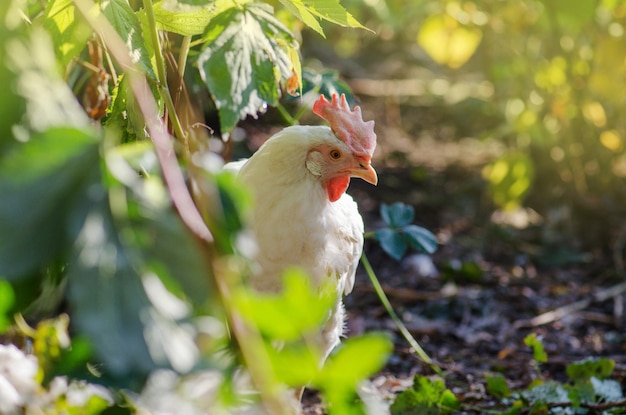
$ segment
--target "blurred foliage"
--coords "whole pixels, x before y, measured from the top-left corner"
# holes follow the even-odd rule
[[[613,237],[612,233],[625,212],[626,200],[623,183],[626,176],[626,163],[624,103],[626,76],[624,31],[626,23],[626,2],[619,0],[584,0],[573,2],[558,0],[531,0],[512,2],[493,0],[457,0],[404,2],[397,0],[372,0],[365,2],[345,0],[346,4],[359,20],[376,31],[377,36],[356,32],[347,33],[330,45],[339,56],[353,58],[364,66],[351,75],[360,78],[405,78],[423,81],[423,91],[400,91],[399,104],[408,103],[407,110],[431,111],[439,128],[457,128],[455,136],[459,138],[471,135],[505,144],[503,155],[485,168],[484,175],[495,206],[505,209],[513,209],[523,204],[548,217],[556,207],[567,205],[576,230],[590,244],[601,244]],[[422,123],[411,124],[411,120],[421,116],[407,113],[403,121],[411,134],[421,135]]]
[[[13,0],[0,4],[0,78],[7,87],[0,92],[0,299],[0,413],[102,413],[160,413],[174,407],[184,414],[229,413],[240,407],[257,414],[262,406],[274,414],[290,413],[292,388],[311,384],[319,389],[332,414],[363,414],[368,408],[358,399],[358,384],[381,368],[390,353],[391,342],[385,335],[369,334],[346,341],[321,368],[317,337],[337,299],[296,270],[286,272],[284,293],[264,296],[245,287],[253,265],[247,257],[241,219],[251,200],[247,191],[239,186],[230,173],[221,172],[222,157],[208,150],[211,139],[202,118],[217,114],[216,130],[229,133],[240,119],[260,113],[286,93],[295,95],[303,90],[296,21],[323,34],[320,20],[355,29],[364,27],[335,0],[304,2],[167,1]],[[335,74],[321,70],[321,81],[307,80],[307,89],[345,88]]]
[[[621,413],[625,410],[623,393],[619,382],[610,378],[613,374],[616,361],[606,358],[588,358],[581,361],[571,363],[566,366],[567,382],[560,382],[550,379],[544,379],[540,370],[537,374],[537,378],[524,390],[511,390],[502,374],[486,375],[487,392],[499,400],[503,409],[491,412],[507,415],[526,413],[535,414],[560,414],[565,413],[588,414],[599,413],[616,414]],[[548,361],[541,339],[532,332],[525,340],[526,345],[531,348],[533,356],[532,364],[538,367]]]
[[[436,378],[432,379],[419,375],[415,375],[413,383],[413,387],[400,393],[391,406],[391,415],[427,415],[450,414],[461,409],[461,404],[452,391],[446,388],[445,383],[442,378]]]

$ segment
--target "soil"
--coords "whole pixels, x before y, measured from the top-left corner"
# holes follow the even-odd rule
[[[379,136],[376,165],[381,180],[376,188],[355,180],[348,189],[358,202],[368,231],[385,226],[378,213],[381,203],[403,202],[414,206],[416,213],[415,223],[435,232],[441,245],[433,256],[410,252],[400,261],[392,260],[373,239],[366,241],[365,251],[393,306],[417,341],[443,370],[447,385],[473,414],[505,408],[486,392],[486,376],[501,372],[512,390],[523,390],[537,377],[566,382],[565,367],[570,363],[590,357],[608,357],[616,362],[613,379],[626,384],[626,320],[624,316],[625,280],[621,258],[623,246],[617,238],[612,251],[590,246],[579,236],[572,235],[559,217],[553,218],[529,209],[520,209],[513,213],[500,212],[491,202],[481,173],[483,166],[502,152],[497,144],[470,138],[446,137],[445,128],[425,129],[414,135],[388,120],[389,111],[407,111],[405,106],[389,109],[389,103],[371,98],[363,102],[365,116],[375,114]],[[414,375],[432,375],[433,371],[419,359],[389,318],[363,270],[359,270],[354,290],[346,299],[349,336],[371,331],[383,331],[393,335],[395,350],[384,369],[370,380],[382,397],[391,401],[398,392],[410,387]],[[523,339],[532,332],[541,339],[548,355],[548,362],[537,365]],[[305,414],[323,414],[323,408],[315,391],[305,394]]]

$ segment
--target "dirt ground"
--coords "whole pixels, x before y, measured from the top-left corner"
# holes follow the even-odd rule
[[[430,230],[438,236],[440,247],[432,257],[411,252],[400,262],[386,255],[374,241],[366,241],[365,251],[395,309],[416,339],[444,371],[447,385],[463,403],[474,405],[475,413],[498,408],[496,400],[485,392],[485,376],[502,372],[512,390],[523,390],[539,373],[545,379],[566,380],[564,371],[567,364],[589,357],[609,357],[617,363],[613,378],[626,384],[626,321],[624,317],[625,281],[621,265],[622,245],[616,244],[614,252],[586,247],[576,241],[563,241],[568,235],[559,233],[558,219],[547,219],[529,209],[506,215],[496,211],[487,194],[481,175],[482,166],[502,151],[496,144],[469,138],[445,138],[445,131],[427,131],[414,137],[388,123],[388,113],[404,109],[388,107],[390,102],[371,99],[364,103],[365,113],[376,114],[379,143],[376,166],[381,180],[376,188],[355,180],[348,191],[358,200],[368,231],[383,226],[378,211],[381,203],[403,202],[415,206],[417,224]],[[391,399],[398,391],[409,388],[414,374],[431,375],[432,371],[421,362],[397,330],[378,299],[365,273],[360,269],[354,291],[346,299],[350,335],[376,330],[392,333],[395,349],[385,368],[371,380],[382,396]],[[533,332],[543,341],[549,360],[538,367],[533,361],[531,350],[522,340]],[[323,410],[315,393],[305,395],[306,414],[322,414]]]

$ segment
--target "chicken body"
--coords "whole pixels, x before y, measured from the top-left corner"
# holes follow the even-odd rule
[[[344,316],[342,297],[352,291],[357,266],[363,249],[363,222],[354,199],[344,193],[350,177],[361,177],[375,183],[376,177],[369,164],[358,160],[344,142],[338,139],[330,128],[325,126],[294,126],[286,128],[272,137],[242,166],[238,178],[253,191],[254,205],[249,225],[257,241],[258,253],[256,259],[261,269],[252,276],[251,283],[255,289],[265,292],[275,292],[281,290],[281,274],[287,267],[298,266],[306,271],[317,288],[329,279],[336,288],[337,298],[328,320],[320,332],[319,345],[324,360],[340,340],[344,326]]]

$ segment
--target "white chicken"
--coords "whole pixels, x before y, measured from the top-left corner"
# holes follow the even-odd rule
[[[305,270],[317,287],[330,278],[337,291],[337,299],[327,321],[320,332],[319,344],[324,361],[339,341],[344,329],[344,313],[342,296],[350,293],[353,287],[356,269],[362,252],[364,226],[355,201],[345,192],[352,177],[358,177],[376,186],[378,177],[370,162],[377,143],[373,121],[364,122],[358,105],[352,112],[343,94],[339,100],[334,94],[330,103],[322,94],[313,107],[313,112],[329,122],[330,126],[292,126],[284,129],[267,140],[251,158],[244,162],[228,163],[226,170],[239,170],[238,179],[253,192],[254,202],[249,225],[258,245],[257,261],[260,271],[251,277],[252,287],[263,292],[276,292],[281,289],[282,273],[286,268],[296,266]]]

